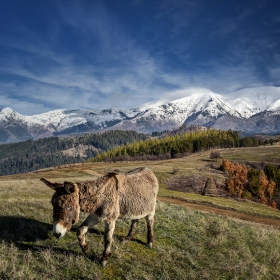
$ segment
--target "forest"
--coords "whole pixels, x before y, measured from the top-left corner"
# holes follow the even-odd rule
[[[269,144],[255,137],[248,137],[240,138],[238,132],[230,130],[227,131],[211,129],[186,132],[181,134],[166,134],[163,138],[162,136],[154,137],[136,142],[125,144],[97,154],[97,155],[88,161],[95,161],[93,162],[104,161],[118,161],[141,160],[157,160],[182,157],[192,153],[211,149],[241,147],[254,147],[267,144]]]
[[[118,161],[141,160],[157,160],[187,156],[188,154],[210,149],[240,147],[252,147],[270,143],[254,137],[248,137],[240,138],[238,132],[230,130],[226,131],[213,129],[198,129],[198,127],[184,127],[177,130],[160,133],[145,134],[132,131],[114,130],[101,133],[94,133],[68,137],[53,137],[34,140],[28,140],[23,142],[4,144],[0,144],[0,175],[7,175],[28,172],[44,168],[87,161]],[[82,152],[77,151],[82,147]],[[66,152],[72,150],[72,152]]]
[[[147,135],[133,131],[125,131],[120,130],[116,131],[109,131],[102,133],[88,134],[70,137],[56,137],[44,138],[36,140],[29,140],[17,143],[1,144],[0,147],[0,175],[7,175],[27,172],[49,167],[81,162],[96,155],[96,150],[104,151],[114,147],[120,145],[135,141],[147,139],[148,135]],[[71,155],[62,152],[73,148],[76,149],[81,145],[85,147],[84,154],[75,153]]]

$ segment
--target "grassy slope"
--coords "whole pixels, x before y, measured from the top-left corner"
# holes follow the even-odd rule
[[[75,227],[64,239],[56,240],[52,235],[52,210],[49,202],[52,192],[39,181],[40,176],[56,181],[71,180],[87,180],[116,168],[122,171],[127,171],[138,166],[148,166],[155,172],[160,182],[160,195],[168,195],[230,207],[246,212],[250,212],[280,218],[279,211],[259,204],[247,202],[241,203],[233,200],[218,198],[212,198],[166,190],[164,182],[171,174],[174,167],[179,168],[179,174],[183,175],[192,174],[209,175],[209,170],[205,167],[209,159],[209,152],[193,155],[187,158],[157,162],[142,162],[106,164],[102,163],[88,163],[76,167],[60,168],[19,175],[0,177],[0,250],[2,258],[0,260],[0,279],[190,279],[276,279],[280,277],[280,229],[240,221],[167,204],[162,202],[158,202],[155,226],[155,249],[149,249],[144,246],[146,231],[145,222],[141,222],[134,241],[124,244],[120,242],[119,237],[126,235],[129,226],[128,221],[118,221],[115,233],[115,240],[112,257],[107,267],[101,268],[93,259],[103,251],[103,224],[96,226],[87,237],[90,242],[92,259],[83,256],[76,240]],[[251,161],[268,161],[280,163],[280,146],[244,149],[221,150],[221,156],[229,159],[250,158]],[[220,180],[222,174],[210,174]]]

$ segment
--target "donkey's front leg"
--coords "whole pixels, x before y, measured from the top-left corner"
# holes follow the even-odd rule
[[[90,215],[87,218],[78,229],[77,231],[77,235],[80,246],[84,254],[87,254],[88,250],[88,244],[85,237],[89,227],[92,227],[100,221],[99,217],[94,214]]]
[[[115,227],[115,220],[111,221],[105,221],[105,225],[104,240],[104,248],[103,255],[101,261],[102,266],[104,266],[107,264],[108,260],[111,255],[111,246],[113,242],[113,235]]]

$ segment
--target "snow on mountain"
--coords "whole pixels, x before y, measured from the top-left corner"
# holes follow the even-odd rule
[[[58,133],[71,128],[88,124],[89,122],[93,124],[100,129],[106,128],[108,123],[113,122],[118,122],[126,118],[131,118],[140,113],[139,109],[135,108],[131,109],[124,110],[118,109],[108,109],[97,111],[99,110],[72,110],[60,109],[41,114],[36,115],[32,116],[26,116],[25,119],[30,127],[35,124],[44,126],[48,126],[52,125]]]
[[[236,91],[225,99],[221,95],[208,91],[196,91],[185,97],[173,101],[167,102],[160,101],[129,109],[80,110],[74,110],[60,109],[32,116],[24,116],[9,108],[0,109],[0,142],[10,142],[54,136],[98,131],[112,129],[135,130],[141,132],[148,132],[168,130],[172,130],[178,128],[184,124],[189,125],[201,125],[225,129],[232,129],[242,131],[249,133],[265,131],[267,133],[278,133],[279,129],[278,123],[280,118],[280,88],[272,87],[263,87],[261,88],[253,88]]]
[[[269,105],[266,110],[272,112],[280,112],[280,99],[276,101]]]
[[[65,114],[64,112],[67,110],[63,109],[59,109],[57,110],[51,111],[49,112],[31,116],[27,116],[25,117],[27,122],[31,125],[35,123],[43,125],[47,125],[51,124],[57,127],[63,118],[64,118]]]
[[[115,128],[124,129],[128,127],[137,131],[141,131],[150,132],[158,130],[163,130],[177,128],[185,123],[192,124],[205,124],[218,118],[219,116],[226,115],[241,117],[239,113],[235,110],[226,102],[222,100],[221,96],[214,93],[203,93],[188,96],[168,103],[151,107],[143,113],[129,121],[125,120],[113,127]]]
[[[271,104],[280,99],[280,88],[272,86],[268,86],[264,87],[248,88],[243,89],[233,92],[227,96],[225,96],[225,100],[234,108],[240,113],[243,118],[248,118],[267,109]]]
[[[0,109],[0,121],[10,120],[11,122],[11,120],[24,121],[25,119],[25,117],[12,109],[13,108],[5,107],[7,108]]]

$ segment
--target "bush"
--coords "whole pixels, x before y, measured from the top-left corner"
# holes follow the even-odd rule
[[[221,157],[221,155],[219,151],[212,151],[210,154],[210,159],[214,159],[213,160],[215,159],[217,162],[217,159]]]
[[[262,203],[268,205],[271,203],[275,190],[276,185],[274,181],[268,179],[265,173],[261,170],[256,169],[252,168],[248,169],[244,164],[228,162],[225,158],[222,163],[223,167],[223,170],[227,173],[228,177],[225,182],[226,186],[226,190],[232,195],[243,198],[248,199],[253,199],[257,200]]]

